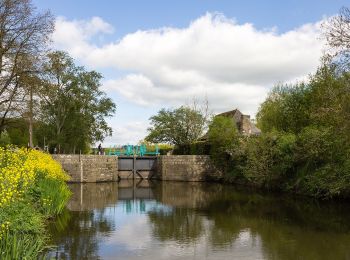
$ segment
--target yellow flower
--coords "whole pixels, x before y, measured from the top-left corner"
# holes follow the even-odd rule
[[[57,179],[65,181],[69,179],[68,175],[63,171],[60,165],[55,161],[54,161],[50,155],[36,150],[16,149],[10,147],[6,149],[0,147],[0,208],[17,199],[21,199],[30,186],[40,174],[47,178]]]

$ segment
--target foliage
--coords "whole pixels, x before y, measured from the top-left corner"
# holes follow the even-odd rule
[[[139,144],[145,144],[146,146],[146,150],[149,152],[155,152],[156,150],[156,146],[158,147],[158,151],[160,154],[161,155],[165,155],[170,151],[174,149],[174,146],[172,145],[161,143],[156,145],[148,142],[142,142]]]
[[[0,148],[1,146],[3,147],[11,144],[11,139],[8,133],[6,132],[8,131],[4,131],[0,133]]]
[[[246,152],[246,163],[244,166],[244,175],[248,182],[254,185],[260,186],[268,188],[280,187],[283,185],[283,181],[289,176],[287,175],[294,172],[293,166],[294,158],[294,152],[296,140],[296,136],[291,133],[287,134],[283,134],[276,132],[271,132],[273,133],[264,134],[258,137],[251,138],[247,141]]]
[[[234,121],[230,118],[222,116],[215,116],[211,124],[209,125],[208,138],[213,150],[212,152],[215,153],[229,152],[234,149],[237,144],[238,140],[238,132],[237,127]]]
[[[327,20],[323,24],[323,31],[329,47],[329,51],[331,56],[333,60],[341,70],[349,70],[350,68],[350,9],[347,7],[342,7],[338,15],[334,16]]]
[[[190,144],[176,145],[173,151],[174,156],[175,155],[206,155],[210,154],[210,145],[208,142],[198,141]]]
[[[238,147],[240,142],[240,138],[236,124],[232,119],[224,116],[217,116],[213,118],[213,119],[210,125],[209,124],[208,138],[210,146],[210,155],[216,167],[227,173],[225,178],[228,179],[235,178],[238,174],[237,162],[236,161],[241,159]]]
[[[269,132],[274,130],[288,132],[298,133],[308,123],[309,117],[308,108],[309,110],[309,87],[304,83],[300,83],[295,85],[276,85],[271,92],[268,97],[259,108],[257,115],[258,127],[264,132]]]
[[[34,150],[19,149],[14,147],[8,147],[6,148],[0,148],[0,249],[6,249],[6,254],[1,256],[1,258],[8,259],[15,259],[18,255],[22,259],[34,257],[35,259],[43,249],[46,239],[44,224],[45,219],[55,216],[62,211],[71,193],[64,182],[69,178],[63,171],[60,165],[52,159],[50,155]]]
[[[28,143],[32,148],[35,144],[43,147],[48,145],[52,152],[55,148],[60,152],[73,153],[88,152],[90,145],[97,141],[101,141],[112,132],[105,119],[115,113],[115,104],[100,89],[101,74],[94,71],[87,71],[82,67],[76,66],[72,58],[66,53],[58,51],[47,53],[47,45],[53,30],[54,20],[49,12],[38,13],[31,0],[5,0],[0,2],[0,130],[0,134],[6,130],[10,136],[12,144],[26,147]]]
[[[149,133],[145,140],[154,143],[162,142],[176,145],[180,145],[189,144],[195,141],[202,135],[206,122],[206,116],[199,110],[184,106],[179,107],[181,108],[170,110],[163,109],[159,111],[157,115],[155,115],[150,118],[152,127],[148,129]]]
[[[38,13],[30,0],[2,0],[0,3],[0,92],[0,133],[4,130],[9,118],[16,117],[23,112],[23,101],[26,97],[27,91],[25,84],[23,84],[23,79],[30,75],[34,74],[37,70],[34,60],[38,61],[46,50],[54,24],[53,18],[49,12],[42,13]]]
[[[240,161],[242,172],[246,183],[273,189],[285,190],[317,197],[329,198],[337,196],[346,197],[350,195],[350,171],[349,164],[350,140],[349,136],[350,130],[350,76],[347,72],[339,73],[334,64],[324,64],[318,70],[307,82],[293,85],[277,86],[261,106],[257,117],[259,125],[264,132],[260,137],[250,138],[240,144],[240,151],[244,154],[245,160]],[[230,160],[234,161],[234,154]]]
[[[3,236],[0,242],[0,252],[2,252],[1,259],[7,260],[18,259],[39,259],[45,247],[45,239],[39,236],[35,235],[28,235],[24,236],[17,233],[6,232]]]
[[[57,51],[49,54],[47,63],[45,65],[45,74],[43,86],[41,90],[41,114],[40,118],[42,122],[41,131],[43,136],[46,136],[52,147],[57,147],[59,152],[63,151],[73,153],[89,150],[89,145],[97,141],[102,141],[104,137],[110,135],[112,130],[107,124],[105,117],[111,116],[115,111],[115,105],[110,98],[106,97],[105,93],[100,90],[100,81],[102,77],[100,74],[94,71],[87,71],[82,67],[77,67],[72,58],[66,53]]]
[[[63,210],[67,202],[70,197],[71,193],[66,184],[60,180],[56,179],[50,178],[39,177],[35,184],[31,187],[30,194],[33,200],[33,202],[39,204],[38,206],[41,208],[41,212],[47,217],[59,215]]]

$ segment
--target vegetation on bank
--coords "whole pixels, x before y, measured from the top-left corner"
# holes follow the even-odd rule
[[[50,155],[34,150],[18,149],[14,147],[0,148],[0,259],[37,259],[47,245],[47,236],[45,230],[45,221],[59,214],[64,208],[71,194],[65,182],[69,178],[63,171],[60,165],[52,159]]]
[[[261,106],[257,115],[258,126],[262,129],[263,133],[259,136],[249,137],[235,135],[234,125],[229,125],[232,120],[228,118],[215,118],[209,128],[209,140],[211,147],[211,155],[218,166],[226,172],[226,181],[242,183],[270,189],[280,190],[324,198],[350,196],[350,106],[350,74],[346,72],[339,73],[336,65],[324,65],[306,82],[289,85],[280,85],[275,87]]]

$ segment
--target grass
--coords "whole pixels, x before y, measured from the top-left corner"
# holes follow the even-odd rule
[[[69,178],[63,171],[60,165],[52,159],[50,155],[34,150],[18,149],[14,147],[0,148],[0,259],[36,259],[45,257],[44,251],[47,247],[48,239],[46,228],[47,219],[54,218],[63,211],[71,193],[65,181]]]

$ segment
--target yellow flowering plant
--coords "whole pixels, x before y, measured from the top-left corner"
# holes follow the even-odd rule
[[[71,194],[69,189],[65,182],[70,178],[63,170],[61,166],[48,154],[35,150],[31,150],[9,146],[5,148],[0,146],[0,249],[1,259],[35,259],[44,248],[46,242],[45,219],[53,217],[62,212]]]
[[[0,208],[15,200],[20,200],[28,189],[35,181],[39,175],[45,178],[63,181],[67,181],[70,177],[64,173],[60,164],[53,160],[49,154],[34,150],[29,150],[22,148],[7,147],[7,148],[0,147]]]

